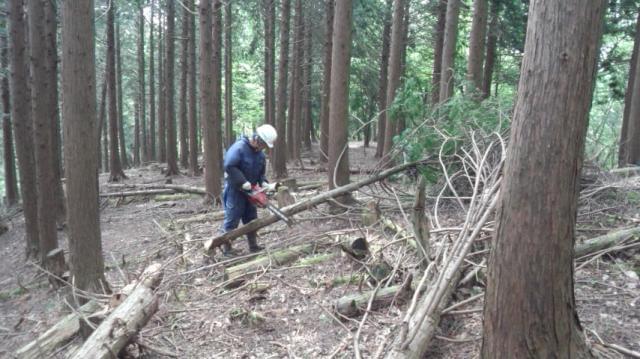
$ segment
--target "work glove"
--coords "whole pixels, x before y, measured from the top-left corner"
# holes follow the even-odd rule
[[[266,192],[276,192],[278,187],[279,187],[279,183],[275,182],[275,183],[262,182],[261,186],[265,191]]]
[[[246,181],[246,182],[242,184],[241,189],[246,192],[251,192],[252,188],[252,186],[250,182]]]

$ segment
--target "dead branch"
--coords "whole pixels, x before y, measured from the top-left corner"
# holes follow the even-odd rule
[[[601,236],[593,238],[575,246],[575,253],[574,255],[576,259],[583,257],[596,252],[622,243],[635,236],[640,236],[640,226],[632,228],[618,231]]]

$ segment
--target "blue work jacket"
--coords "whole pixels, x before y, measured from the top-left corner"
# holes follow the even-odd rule
[[[266,182],[265,173],[266,161],[263,151],[256,151],[249,143],[249,138],[245,136],[239,139],[227,150],[224,160],[224,169],[226,174],[225,187],[225,196],[231,195],[237,198],[243,198],[241,186],[247,181],[254,185]]]

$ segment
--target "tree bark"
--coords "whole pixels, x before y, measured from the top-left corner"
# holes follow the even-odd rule
[[[265,31],[265,63],[264,67],[265,77],[265,112],[264,121],[268,124],[275,125],[275,82],[274,84],[275,69],[275,0],[264,0],[263,5],[264,5],[265,19],[264,25]]]
[[[3,72],[0,85],[2,89],[1,97],[3,113],[3,136],[4,171],[5,177],[5,189],[6,205],[12,206],[18,203],[19,197],[17,183],[13,141],[13,133],[11,127],[11,113],[9,80],[8,47],[7,35],[4,34],[0,36],[0,66]]]
[[[205,187],[208,194],[207,201],[211,202],[215,202],[219,200],[221,189],[220,175],[218,157],[216,152],[220,144],[216,142],[215,131],[215,111],[213,98],[215,89],[214,82],[214,65],[212,59],[213,57],[212,10],[210,1],[201,1],[199,6],[200,18],[200,53],[199,57],[200,71],[200,110],[202,122],[204,143],[205,179]]]
[[[638,71],[638,62],[640,62],[640,56],[638,56],[638,48],[640,41],[640,14],[639,14],[635,41],[632,56],[632,61],[630,65],[629,76],[627,91],[625,95],[625,106],[620,138],[619,161],[621,167],[629,164],[640,165],[640,71]]]
[[[286,161],[287,161],[286,118],[287,81],[288,61],[290,10],[290,0],[282,0],[280,28],[280,47],[278,71],[277,97],[276,110],[276,119],[277,139],[273,151],[273,171],[276,179],[286,178],[287,174]]]
[[[535,0],[530,3],[525,49],[507,159],[505,166],[494,242],[488,268],[489,276],[485,299],[482,358],[540,357],[591,357],[585,344],[575,306],[573,274],[574,235],[577,212],[578,185],[589,113],[594,85],[596,63],[606,1],[593,1],[589,7],[579,0],[554,1]]]
[[[438,4],[436,10],[437,21],[434,25],[434,38],[433,36],[434,56],[433,71],[432,75],[431,104],[435,105],[439,103],[442,67],[442,59],[444,38],[446,18],[447,0],[438,0]]]
[[[498,32],[499,10],[499,4],[497,0],[491,0],[491,19],[489,26],[487,39],[486,54],[483,72],[483,78],[482,93],[483,99],[490,97],[492,80],[495,62],[497,48]]]
[[[390,44],[391,28],[391,16],[393,4],[393,0],[387,0],[386,2],[381,54],[380,65],[380,73],[377,97],[378,103],[378,132],[375,158],[380,158],[383,156],[386,131],[387,105],[386,98],[388,79],[388,71]]]
[[[454,66],[455,50],[457,38],[460,3],[460,0],[448,0],[447,3],[446,17],[441,66],[441,71],[439,103],[444,103],[453,95],[454,83]]]
[[[124,122],[125,122],[124,115],[123,106],[122,83],[122,68],[121,45],[120,24],[118,19],[116,19],[115,24],[116,66],[117,106],[118,108],[117,113],[118,123],[120,156],[122,167],[127,168],[129,167],[129,163],[126,146],[126,138]]]
[[[157,129],[158,159],[159,162],[167,162],[166,150],[167,148],[166,137],[166,117],[167,113],[166,108],[166,66],[165,51],[166,51],[164,43],[166,40],[166,35],[164,31],[162,12],[160,12],[158,31],[158,102],[158,124]]]
[[[225,14],[224,18],[225,22],[224,31],[224,47],[225,51],[224,56],[224,65],[225,69],[224,73],[225,79],[225,96],[224,100],[225,104],[225,114],[224,118],[225,126],[225,143],[227,147],[231,145],[234,139],[233,132],[233,113],[232,100],[233,96],[232,91],[232,45],[231,32],[233,24],[232,19],[232,14],[231,1],[226,1],[224,5]]]
[[[133,166],[140,166],[140,108],[141,104],[138,98],[134,98],[134,133],[133,156]]]
[[[488,5],[486,0],[474,0],[473,7],[472,25],[469,40],[469,52],[467,66],[467,79],[475,87],[472,91],[477,95],[481,94],[483,82],[482,76],[483,74],[483,69],[485,46],[485,38],[487,26]]]
[[[107,62],[106,60],[108,112],[110,136],[109,135],[110,157],[110,171],[109,182],[117,182],[126,177],[123,171],[120,159],[118,125],[117,96],[116,70],[115,65],[116,61],[115,40],[115,12],[116,10],[115,3],[112,3],[107,13]]]
[[[312,36],[311,31],[312,22],[309,14],[303,23],[304,27],[303,35],[304,39],[303,43],[304,53],[302,57],[303,61],[302,92],[302,123],[301,141],[304,149],[308,151],[311,150],[311,146],[313,130],[313,126],[311,110],[311,77],[313,69],[312,48]]]
[[[47,254],[58,246],[55,211],[50,210],[57,207],[52,189],[56,187],[53,139],[55,116],[57,104],[52,91],[57,84],[47,73],[50,66],[48,62],[55,59],[51,57],[56,49],[50,49],[45,37],[45,6],[52,6],[51,2],[28,1],[28,10],[31,75],[31,100],[34,131],[34,140],[36,183],[38,199],[37,204],[37,211],[40,254],[41,263],[48,269]],[[58,276],[63,273],[53,273]]]
[[[167,23],[165,39],[166,41],[166,56],[165,93],[166,115],[165,119],[167,135],[166,140],[167,148],[166,152],[167,158],[167,169],[166,176],[171,176],[179,174],[177,159],[177,142],[175,110],[175,89],[174,85],[175,81],[174,71],[175,65],[175,3],[172,1],[167,1]]]
[[[197,84],[196,81],[196,35],[195,16],[189,13],[188,65],[188,111],[189,133],[189,175],[194,176],[199,174],[198,160],[199,148],[198,135],[196,89]],[[194,0],[188,0],[187,5],[190,9],[195,7]]]
[[[187,93],[188,79],[189,54],[188,49],[189,45],[190,23],[190,14],[188,4],[184,4],[182,22],[182,33],[180,41],[182,48],[180,64],[180,71],[181,75],[180,80],[179,111],[179,159],[180,165],[183,169],[188,167],[189,157],[188,128],[187,109],[188,97]]]
[[[146,106],[147,102],[146,93],[145,68],[144,31],[144,24],[145,20],[144,13],[144,6],[145,0],[138,0],[138,55],[138,82],[139,86],[138,93],[140,108],[140,134],[141,156],[142,162],[147,162],[150,160],[150,156],[147,130],[146,113]]]
[[[323,74],[323,82],[322,97],[320,113],[320,162],[328,162],[329,144],[329,109],[330,91],[331,69],[331,58],[333,43],[333,25],[335,0],[325,0],[326,7],[325,14],[325,43],[324,47]]]
[[[333,189],[350,183],[349,162],[348,137],[349,109],[349,80],[351,52],[352,0],[336,1],[334,23],[332,61],[329,120],[329,153],[328,172],[329,188]],[[337,200],[344,203],[351,200],[350,195],[345,195]]]
[[[103,171],[105,172],[109,171],[109,146],[107,124],[106,116],[107,88],[107,75],[105,71],[101,88],[101,98],[98,119],[98,129],[97,127],[98,134],[97,139],[102,141],[102,151],[101,155],[103,162]]]
[[[149,38],[150,53],[149,62],[149,93],[150,125],[148,137],[149,160],[157,160],[156,154],[156,120],[155,81],[156,78],[155,73],[155,59],[154,28],[154,16],[155,0],[151,0],[150,5],[150,13]]]
[[[288,130],[288,144],[290,148],[289,157],[291,161],[299,161],[300,157],[301,138],[302,108],[303,99],[302,92],[302,70],[304,66],[303,61],[303,45],[304,17],[302,4],[302,0],[296,0],[295,13],[294,39],[293,50],[293,65],[291,68],[292,77],[291,78],[291,91],[290,95],[292,100],[292,105],[289,111],[289,120],[287,128],[290,132]]]
[[[74,285],[82,290],[101,291],[108,286],[105,279],[102,253],[98,197],[98,171],[96,138],[95,134],[98,133],[95,102],[96,88],[94,44],[94,1],[82,0],[74,0],[63,2],[63,15],[62,40],[63,47],[62,56],[62,89],[64,98],[63,109],[65,141],[64,152],[67,179],[68,221],[68,236],[71,270]]]
[[[391,37],[388,68],[388,78],[386,96],[386,107],[392,106],[396,95],[396,91],[400,83],[401,69],[402,41],[402,35],[404,12],[404,0],[394,0],[393,7],[393,15],[391,31]],[[383,151],[383,157],[387,166],[392,166],[393,163],[391,158],[389,158],[389,154],[393,145],[393,138],[395,135],[396,123],[398,116],[391,117],[389,112],[386,116],[385,137]]]

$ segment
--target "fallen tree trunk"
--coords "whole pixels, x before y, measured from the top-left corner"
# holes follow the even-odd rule
[[[158,298],[153,290],[159,285],[162,278],[161,264],[155,263],[146,268],[140,281],[127,298],[102,322],[74,355],[72,359],[95,358],[105,359],[115,357],[148,321],[158,308]]]
[[[232,280],[251,272],[265,268],[271,265],[275,265],[280,266],[291,262],[304,255],[312,254],[318,247],[324,244],[309,243],[289,248],[282,249],[259,257],[251,261],[230,267],[226,268],[224,272],[224,276],[225,280]]]
[[[176,192],[198,194],[203,195],[207,194],[204,188],[183,185],[169,184],[108,184],[107,186],[110,188],[128,188],[141,190],[162,189],[170,189]]]
[[[100,304],[94,301],[89,301],[74,312],[66,316],[44,333],[34,340],[15,352],[16,357],[23,359],[34,359],[51,357],[54,350],[75,336],[79,329],[80,325],[80,319],[84,316],[88,316],[102,308]]]
[[[623,242],[634,236],[640,236],[640,227],[636,227],[609,233],[605,235],[593,238],[575,246],[575,251],[574,258],[579,258],[604,249],[614,246]]]
[[[632,167],[618,168],[610,170],[609,173],[610,174],[625,177],[630,177],[638,175],[640,175],[640,166],[634,166]]]
[[[396,173],[417,165],[423,161],[419,161],[397,166],[381,172],[364,180],[357,182],[348,184],[334,189],[289,206],[279,209],[287,216],[291,216],[297,213],[302,212],[333,198],[356,190],[362,187],[384,179]],[[274,223],[281,219],[273,214],[269,216],[257,219],[241,227],[223,234],[212,239],[207,240],[204,244],[205,251],[210,254],[213,249],[236,238]]]
[[[149,189],[148,190],[144,190],[130,191],[122,192],[100,193],[100,197],[117,197],[138,196],[152,195],[163,194],[171,194],[176,192],[172,189]]]
[[[334,311],[339,314],[346,317],[353,317],[358,315],[364,311],[374,291],[367,291],[362,293],[349,294],[338,299],[334,306]],[[382,288],[378,290],[372,303],[372,310],[390,305],[393,300],[395,299],[397,303],[402,303],[411,297],[413,292],[409,286],[396,285],[390,287]]]

